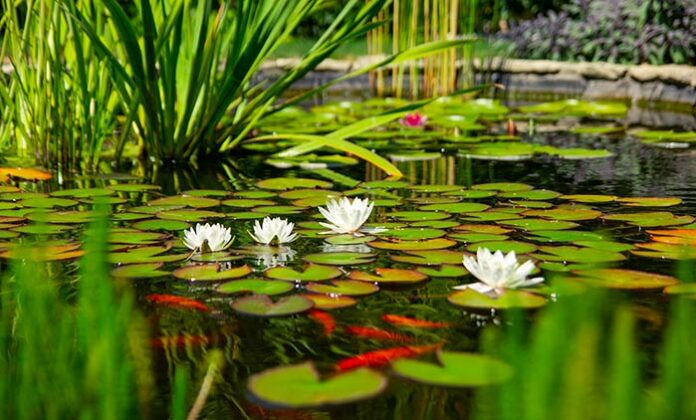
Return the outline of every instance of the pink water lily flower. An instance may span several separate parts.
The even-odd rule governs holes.
[[[416,111],[417,112],[407,114],[401,119],[399,121],[403,126],[408,127],[423,127],[427,124],[428,117],[423,115]]]

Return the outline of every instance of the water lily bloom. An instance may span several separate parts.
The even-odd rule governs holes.
[[[196,226],[185,231],[183,241],[184,245],[190,249],[201,253],[222,251],[228,248],[234,239],[229,228],[225,228],[222,224],[210,224],[206,223],[205,225],[201,224],[197,224]]]
[[[480,293],[491,295],[498,295],[506,289],[512,289],[532,286],[544,281],[544,277],[538,277],[527,280],[527,276],[535,269],[534,263],[530,259],[522,264],[518,263],[514,250],[505,255],[500,250],[493,253],[488,249],[482,247],[477,250],[477,257],[464,256],[463,263],[466,269],[481,282],[463,285],[455,287],[455,289],[463,289],[470,288]]]
[[[428,118],[416,111],[416,112],[407,114],[401,119],[399,121],[403,126],[408,127],[422,127],[426,125]]]
[[[286,219],[265,217],[261,223],[257,220],[254,225],[254,233],[249,232],[250,235],[256,242],[267,245],[273,242],[276,244],[288,243],[294,241],[299,236],[295,233],[292,233],[294,227],[294,223],[289,223]]]
[[[381,228],[375,228],[367,229],[362,227],[369,217],[375,204],[368,199],[353,198],[352,202],[349,198],[344,197],[340,200],[332,199],[326,203],[326,209],[319,207],[320,213],[326,218],[329,223],[320,222],[321,225],[331,230],[323,233],[352,234],[359,236],[363,233],[377,233],[385,230]]]

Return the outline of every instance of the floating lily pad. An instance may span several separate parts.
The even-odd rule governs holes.
[[[160,270],[164,263],[147,263],[145,264],[133,264],[121,266],[116,268],[111,272],[112,276],[118,278],[141,279],[145,279],[162,277],[171,275],[169,272]]]
[[[69,225],[49,224],[32,224],[13,228],[11,229],[12,231],[26,234],[49,235],[53,234],[57,234],[74,229],[74,227]]]
[[[197,262],[216,262],[220,263],[223,262],[227,262],[239,260],[245,257],[241,255],[233,255],[228,252],[224,251],[216,251],[218,252],[200,253],[196,253],[191,256],[191,260]]]
[[[153,230],[174,231],[178,231],[188,229],[191,225],[186,222],[175,220],[165,220],[158,219],[154,220],[146,220],[137,222],[132,225],[132,227],[141,230]]]
[[[275,202],[270,200],[260,199],[253,199],[236,198],[232,199],[229,199],[221,202],[222,205],[233,207],[246,208],[251,208],[259,206],[271,206],[275,204]]]
[[[235,220],[249,220],[262,219],[269,215],[265,213],[253,211],[248,212],[240,212],[230,213],[226,215]]]
[[[460,219],[465,220],[478,222],[495,221],[512,220],[521,219],[522,216],[513,213],[498,211],[493,211],[489,210],[484,212],[476,213],[467,213]]]
[[[91,212],[71,211],[64,211],[60,212],[39,212],[28,214],[27,219],[31,221],[48,223],[65,224],[80,224],[87,223],[93,220],[95,216],[95,214]]]
[[[328,266],[316,264],[309,264],[301,272],[288,267],[276,267],[266,270],[265,275],[270,278],[274,279],[299,282],[318,281],[328,280],[340,277],[343,273],[341,270],[334,266]]]
[[[251,293],[263,295],[276,295],[288,292],[296,288],[293,284],[288,282],[263,279],[242,279],[240,280],[234,280],[218,285],[215,290],[219,293],[230,294],[247,293]]]
[[[159,190],[162,188],[156,185],[140,184],[118,184],[114,185],[111,185],[107,188],[119,192],[146,192]]]
[[[682,225],[690,223],[694,221],[694,217],[690,216],[677,216],[668,212],[649,212],[645,213],[620,213],[601,216],[604,220],[623,221],[641,227],[657,227]]]
[[[331,265],[356,265],[367,264],[373,262],[375,257],[373,254],[346,252],[335,252],[333,253],[328,253],[310,254],[305,256],[303,260],[313,263]]]
[[[543,306],[547,303],[545,298],[535,294],[516,290],[508,290],[494,298],[477,292],[468,288],[463,290],[452,293],[448,298],[449,302],[455,305],[467,308],[478,309],[499,309],[522,308],[531,309]]]
[[[550,200],[559,197],[561,194],[557,192],[548,190],[524,190],[522,191],[515,191],[503,193],[499,194],[500,197],[506,198],[510,198],[524,200]]]
[[[134,245],[151,244],[162,241],[170,237],[166,234],[151,232],[126,231],[124,232],[111,232],[108,239],[109,243],[122,244],[130,244]]]
[[[459,223],[455,221],[451,220],[436,220],[434,221],[427,221],[413,222],[408,225],[412,228],[426,228],[441,229],[445,229],[452,228],[459,225]]]
[[[252,190],[247,191],[237,191],[233,193],[234,197],[253,199],[263,199],[275,197],[277,194],[272,192],[266,191]]]
[[[491,197],[496,195],[496,191],[474,190],[459,190],[447,192],[442,195],[446,196],[457,197],[465,199],[479,199]]]
[[[69,243],[65,244],[48,245],[29,248],[18,246],[0,252],[0,258],[8,259],[25,260],[38,262],[55,261],[62,261],[75,259],[81,257],[85,252],[79,249],[80,243]]]
[[[364,182],[360,184],[361,187],[366,188],[372,188],[393,189],[399,189],[408,187],[410,185],[406,182],[402,181],[394,181],[385,180],[381,181],[374,181]]]
[[[370,247],[387,250],[400,250],[404,251],[423,250],[432,250],[448,248],[457,245],[456,241],[443,238],[439,238],[435,239],[432,239],[420,241],[398,241],[394,242],[380,241],[373,241],[368,244]]]
[[[449,214],[442,212],[433,212],[411,211],[403,211],[397,212],[387,213],[387,216],[396,218],[402,221],[411,222],[423,221],[438,220],[442,220],[451,217]]]
[[[634,246],[630,244],[620,243],[620,242],[597,240],[598,241],[593,240],[589,241],[576,241],[572,244],[585,247],[616,252],[622,252],[630,250],[634,248]]]
[[[262,206],[256,207],[252,209],[253,212],[262,213],[267,215],[269,214],[274,215],[281,214],[279,215],[299,214],[306,208],[291,206],[272,205],[274,206]]]
[[[467,275],[468,271],[461,265],[442,265],[436,268],[426,267],[419,267],[415,270],[420,272],[430,277],[451,278],[461,277]]]
[[[30,168],[10,168],[2,167],[0,170],[0,181],[4,182],[8,179],[13,178],[31,181],[39,181],[48,180],[52,178],[51,173],[43,170]]]
[[[314,308],[325,310],[331,310],[343,308],[353,306],[357,304],[357,300],[348,296],[335,296],[320,294],[305,294],[300,296],[308,298],[314,302]]]
[[[333,245],[355,245],[364,244],[372,241],[377,238],[374,236],[356,236],[348,234],[343,234],[327,237],[325,240],[326,242]]]
[[[68,189],[56,191],[52,192],[50,195],[54,197],[67,197],[80,198],[103,197],[112,195],[115,193],[114,190],[106,188],[81,188],[79,189]]]
[[[686,245],[649,242],[651,243],[640,243],[635,245],[641,249],[635,249],[630,251],[632,254],[644,257],[663,259],[679,260],[696,259],[696,247]]]
[[[581,277],[579,280],[583,282],[594,286],[621,289],[653,289],[662,288],[678,283],[677,279],[671,276],[664,275],[640,271],[621,269],[595,269],[593,270],[586,270],[574,271],[575,274]]]
[[[446,232],[440,229],[426,228],[401,228],[399,229],[391,229],[381,234],[383,236],[404,240],[418,240],[435,239],[444,236]]]
[[[202,222],[209,218],[221,218],[225,216],[224,214],[216,212],[204,210],[196,210],[182,209],[180,210],[168,210],[157,213],[157,218],[168,220],[174,220],[186,222]]]
[[[465,202],[461,203],[433,204],[419,207],[419,210],[424,211],[441,211],[449,213],[459,213],[457,214],[466,213],[481,212],[487,210],[490,206],[484,204],[476,203],[470,203]]]
[[[559,230],[571,229],[580,226],[576,223],[567,221],[532,219],[519,219],[517,220],[509,220],[498,222],[506,226],[511,226],[529,231]]]
[[[672,295],[696,295],[696,283],[683,283],[679,284],[676,284],[669,286],[664,289],[664,293]]]
[[[25,207],[40,208],[46,208],[46,209],[58,207],[71,207],[80,204],[76,201],[71,199],[59,198],[48,197],[46,198],[33,198],[21,200],[20,204]]]
[[[332,183],[326,181],[304,178],[271,178],[257,182],[256,186],[263,189],[276,190],[286,190],[300,188],[319,188],[326,189],[332,187]]]
[[[180,268],[176,270],[171,274],[180,279],[192,281],[218,281],[234,279],[246,276],[252,272],[251,268],[247,265],[240,266],[222,270],[222,266],[219,264],[203,264],[199,265],[192,265]]]
[[[387,387],[387,379],[377,372],[364,368],[355,369],[348,372],[333,376],[329,379],[322,380],[312,363],[308,363],[286,366],[267,370],[250,377],[248,387],[252,395],[260,400],[277,407],[303,408],[345,404],[373,397],[382,392]]]
[[[456,387],[474,387],[491,385],[501,383],[510,379],[513,374],[513,369],[505,363],[489,356],[471,353],[438,351],[437,356],[439,364],[435,364],[418,360],[404,358],[396,360],[391,364],[392,370],[397,376],[417,382],[435,386]]]
[[[307,284],[306,289],[311,292],[329,295],[363,296],[375,293],[379,291],[379,287],[375,284],[362,281],[352,280],[334,280],[326,283],[311,283]]]
[[[470,187],[475,190],[494,191],[506,192],[519,191],[524,191],[533,190],[533,186],[526,184],[522,183],[506,182],[501,182],[497,183],[491,183],[477,184]]]
[[[389,255],[389,257],[392,261],[422,265],[458,264],[462,264],[462,260],[463,258],[462,253],[448,250],[432,250],[428,251],[411,251],[404,255]]]
[[[212,198],[192,196],[186,196],[182,195],[178,196],[165,197],[150,201],[148,204],[152,206],[167,206],[171,205],[198,208],[203,208],[214,207],[220,205],[220,201]]]
[[[450,192],[464,189],[465,187],[457,185],[445,185],[430,184],[426,185],[414,185],[409,187],[413,191],[423,193],[439,193]]]
[[[174,262],[183,260],[187,258],[189,254],[161,255],[171,249],[171,245],[162,245],[160,246],[149,246],[129,249],[124,252],[113,252],[108,255],[108,260],[114,264],[131,264],[169,262]]]
[[[517,200],[516,200],[511,200],[509,205],[516,207],[523,207],[533,209],[548,209],[553,207],[553,204],[548,202],[542,201]]]
[[[578,209],[556,208],[557,209],[537,210],[529,210],[524,212],[523,215],[528,216],[539,217],[547,219],[569,221],[593,220],[601,216],[601,212],[595,210],[585,209]]]
[[[627,206],[638,207],[666,207],[678,205],[682,203],[682,199],[675,197],[626,197],[624,198],[618,198],[617,201],[622,204]]]
[[[602,203],[611,202],[615,201],[618,197],[611,195],[587,194],[577,194],[573,195],[563,195],[558,198],[568,200],[580,203]]]
[[[16,238],[21,235],[20,234],[19,232],[14,231],[0,230],[0,239],[9,239]]]
[[[391,284],[408,284],[419,283],[427,280],[428,276],[418,271],[412,270],[389,268],[375,268],[376,275],[363,271],[352,271],[348,276],[350,279],[355,280]]]
[[[604,240],[605,237],[602,233],[595,232],[568,230],[552,230],[550,231],[538,230],[533,232],[533,236],[527,237],[530,239],[542,242],[564,242],[587,241],[597,241]]]
[[[147,214],[135,213],[125,212],[123,213],[117,213],[112,215],[113,220],[118,221],[131,221],[147,219],[151,218],[152,216]]]
[[[231,307],[236,311],[243,314],[248,315],[264,317],[285,316],[305,312],[313,307],[313,301],[298,295],[294,295],[282,298],[274,302],[266,295],[253,295],[247,297],[239,298],[232,302]]]
[[[507,236],[503,235],[499,235],[482,233],[452,233],[448,235],[448,238],[463,242],[470,243],[490,241],[503,241],[507,239]]]
[[[467,251],[476,252],[480,248],[486,248],[493,252],[498,251],[505,253],[513,251],[518,254],[524,254],[533,252],[538,249],[535,245],[523,242],[515,241],[490,241],[488,242],[481,242],[472,244],[467,247]]]
[[[602,263],[620,261],[624,260],[625,256],[620,253],[597,249],[576,247],[572,246],[542,246],[538,249],[543,252],[534,256],[545,261],[567,262],[584,263]]]

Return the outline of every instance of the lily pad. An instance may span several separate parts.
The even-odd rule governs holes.
[[[438,351],[437,356],[439,364],[435,364],[418,360],[403,358],[392,362],[391,366],[394,373],[403,378],[433,386],[458,387],[474,387],[491,385],[501,383],[510,379],[513,374],[513,369],[505,363],[489,356],[471,353]]]
[[[435,239],[444,236],[446,232],[440,229],[426,228],[412,228],[391,229],[379,235],[402,240],[418,240]]]
[[[442,265],[436,268],[426,267],[419,267],[415,270],[431,277],[448,278],[452,278],[461,277],[467,275],[468,271],[464,267],[460,265]]]
[[[456,240],[461,242],[470,243],[490,241],[503,241],[507,239],[507,236],[503,235],[499,235],[482,233],[452,233],[448,235],[448,238]]]
[[[148,204],[152,206],[168,206],[170,205],[197,208],[203,208],[214,207],[220,205],[220,200],[210,198],[193,196],[186,196],[182,195],[178,196],[165,197],[150,201]]]
[[[579,226],[577,223],[566,221],[535,219],[519,219],[517,220],[507,220],[498,222],[506,226],[511,226],[529,231],[559,230],[571,229]]]
[[[21,200],[19,203],[24,207],[41,208],[50,209],[48,208],[63,207],[71,207],[80,204],[76,201],[71,199],[47,197],[49,198],[33,198]]]
[[[141,279],[145,279],[162,277],[171,275],[169,272],[160,270],[164,263],[147,263],[145,264],[133,264],[121,266],[116,268],[111,272],[112,276],[118,278]]]
[[[302,364],[286,366],[267,370],[261,373],[251,376],[248,386],[250,393],[260,400],[277,407],[301,408],[316,407],[345,404],[373,397],[382,392],[387,387],[387,379],[380,374],[367,368],[361,368],[337,375],[322,381],[312,362]]]
[[[448,298],[449,302],[455,305],[467,308],[478,309],[498,309],[523,308],[529,309],[542,307],[547,303],[545,298],[535,294],[516,290],[507,290],[496,297],[490,297],[468,288],[463,290],[452,293]]]
[[[264,317],[285,316],[305,312],[313,307],[313,302],[306,298],[298,295],[294,295],[282,298],[274,302],[266,295],[254,295],[246,297],[240,298],[232,302],[231,307],[236,311],[243,314],[248,315]]]
[[[114,190],[106,188],[81,188],[79,189],[68,189],[56,191],[52,192],[50,195],[54,197],[63,197],[82,198],[101,197],[113,195],[115,193]]]
[[[426,251],[411,251],[404,255],[388,255],[393,261],[421,265],[427,265],[454,264],[452,265],[462,264],[462,260],[463,258],[462,253],[448,250],[430,250]]]
[[[449,214],[441,212],[434,212],[412,211],[403,211],[399,212],[386,213],[386,215],[390,217],[396,218],[399,220],[409,222],[427,221],[434,220],[442,220],[451,217]]]
[[[329,253],[309,254],[304,257],[305,261],[318,264],[335,265],[358,265],[372,263],[376,257],[372,254],[348,252],[336,252],[334,253]]]
[[[108,255],[109,262],[116,264],[131,264],[169,262],[174,262],[183,260],[187,258],[189,254],[161,255],[171,249],[171,245],[162,245],[160,246],[148,246],[129,249],[123,252],[113,252]]]
[[[352,280],[334,280],[326,283],[311,283],[307,284],[306,289],[311,292],[329,295],[363,296],[375,293],[379,291],[379,287],[375,284],[362,281]]]
[[[343,273],[340,269],[334,266],[330,266],[315,264],[309,264],[301,272],[288,267],[276,267],[266,270],[265,276],[274,279],[299,282],[318,281],[328,280],[340,277]]]
[[[677,279],[671,276],[664,275],[640,271],[621,269],[595,269],[593,270],[584,270],[574,271],[575,274],[581,277],[579,280],[593,286],[621,289],[659,289],[678,283]]]
[[[583,263],[605,263],[625,260],[625,256],[620,253],[597,249],[576,247],[572,246],[542,246],[538,249],[543,252],[534,256],[544,261]]]
[[[79,249],[80,243],[72,243],[74,244],[52,245],[31,248],[15,247],[0,252],[0,258],[8,259],[25,260],[37,262],[56,261],[62,261],[75,259],[84,255],[84,251]]]
[[[524,191],[533,190],[533,186],[526,184],[522,183],[506,182],[500,182],[496,183],[491,183],[477,184],[470,187],[475,190],[494,191],[505,192],[520,191]]]
[[[467,251],[476,252],[480,248],[488,248],[491,252],[499,251],[506,253],[513,251],[518,254],[524,254],[533,252],[537,250],[537,246],[528,243],[516,241],[490,241],[488,242],[481,242],[472,244],[467,247]]]
[[[137,192],[146,192],[159,190],[162,188],[156,185],[142,184],[117,184],[115,185],[111,185],[107,188],[119,192],[130,192],[128,193]]]
[[[178,231],[188,229],[191,225],[186,222],[175,220],[166,220],[156,219],[154,220],[145,220],[134,223],[131,227],[141,230],[153,230],[174,231]]]
[[[325,240],[326,242],[333,245],[355,245],[364,244],[372,241],[377,238],[374,236],[356,236],[348,234],[343,234],[327,237]]]
[[[524,212],[523,215],[528,216],[539,217],[547,219],[569,221],[593,220],[599,217],[603,214],[599,211],[588,209],[578,209],[556,208],[557,209],[537,210],[529,210]]]
[[[57,234],[74,229],[74,227],[69,225],[49,224],[32,224],[13,228],[10,230],[21,233],[26,234],[49,235],[53,234]]]
[[[230,294],[247,293],[251,293],[263,295],[276,295],[288,292],[296,287],[290,282],[261,279],[243,279],[241,280],[234,280],[218,285],[215,290],[219,293]]]
[[[222,266],[219,264],[204,264],[200,265],[192,265],[180,268],[171,273],[177,278],[192,281],[218,281],[234,279],[244,277],[252,272],[251,268],[247,265],[240,266],[222,270]]]
[[[630,251],[632,254],[644,257],[652,258],[678,260],[696,259],[696,247],[685,245],[650,242],[648,243],[639,243],[635,245],[641,249],[635,249]]]
[[[48,223],[65,224],[80,224],[87,223],[93,220],[95,216],[95,214],[91,212],[75,211],[64,211],[60,212],[39,212],[28,214],[27,219],[31,221]]]
[[[176,209],[178,210],[168,210],[157,213],[157,218],[168,220],[174,220],[186,222],[202,222],[209,218],[221,218],[225,216],[224,214],[206,210]]]
[[[568,200],[580,203],[604,203],[611,202],[615,201],[618,197],[611,195],[587,194],[577,194],[573,195],[563,195],[558,198],[565,200]]]
[[[635,207],[665,207],[674,206],[678,205],[682,203],[682,199],[675,197],[626,197],[624,198],[618,198],[617,201],[623,205]]]
[[[358,301],[352,297],[346,296],[335,296],[320,294],[304,294],[300,296],[308,298],[314,302],[314,308],[326,310],[333,310],[352,306],[356,305]]]
[[[557,192],[548,190],[525,190],[523,191],[517,191],[507,192],[499,194],[500,197],[507,198],[523,200],[532,200],[536,201],[543,200],[550,200],[559,197],[561,194]]]
[[[623,221],[641,227],[658,227],[684,225],[693,222],[695,219],[691,216],[678,216],[668,212],[648,212],[644,213],[620,213],[601,216],[604,220]]]
[[[457,245],[456,241],[443,238],[439,238],[435,239],[432,239],[420,241],[397,241],[393,242],[383,241],[375,241],[368,243],[369,247],[386,250],[400,250],[404,251],[423,250],[435,250],[448,248]]]
[[[596,232],[569,230],[562,230],[558,231],[554,230],[547,231],[541,230],[533,231],[533,235],[527,238],[541,242],[564,242],[587,241],[596,241],[603,240],[606,238],[603,234]]]
[[[466,202],[462,203],[434,204],[419,207],[419,210],[424,211],[443,211],[449,213],[459,213],[457,214],[466,213],[481,212],[487,210],[490,206],[484,204],[476,203],[469,203]]]
[[[270,190],[286,190],[300,188],[320,188],[324,189],[331,188],[333,184],[329,182],[325,181],[306,178],[284,178],[271,178],[257,182],[257,187]]]
[[[354,280],[391,284],[408,284],[419,283],[427,280],[428,278],[426,274],[413,270],[390,268],[375,268],[376,275],[363,271],[352,271],[348,276],[350,279]]]
[[[275,204],[275,202],[270,200],[260,199],[254,199],[234,198],[234,199],[223,200],[221,204],[226,206],[244,208],[251,208],[259,206],[271,206]]]

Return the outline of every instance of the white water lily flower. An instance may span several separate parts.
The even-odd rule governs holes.
[[[196,226],[185,231],[183,241],[185,246],[192,250],[202,252],[215,252],[227,249],[231,244],[234,239],[231,234],[230,228],[226,228],[221,224],[215,224],[211,225],[207,223],[205,225],[201,224],[197,224]]]
[[[527,280],[527,276],[535,269],[534,263],[530,259],[522,264],[518,263],[514,250],[505,255],[500,251],[496,251],[493,255],[489,249],[481,247],[477,251],[476,257],[464,256],[463,263],[466,269],[475,277],[480,280],[480,282],[458,286],[454,289],[463,289],[470,288],[480,293],[497,296],[506,289],[512,289],[532,286],[544,281],[544,277],[538,277]]]
[[[363,233],[378,233],[386,230],[382,228],[362,228],[363,224],[367,221],[375,204],[368,199],[353,198],[352,202],[349,198],[344,197],[339,200],[332,199],[326,203],[326,209],[319,207],[320,213],[326,218],[329,223],[320,222],[321,225],[331,230],[323,233],[350,234],[359,236]]]
[[[254,225],[254,233],[249,232],[250,235],[256,242],[267,245],[275,241],[276,244],[288,243],[294,241],[298,235],[292,233],[294,227],[294,223],[289,223],[286,219],[265,217],[261,223],[257,220]]]

